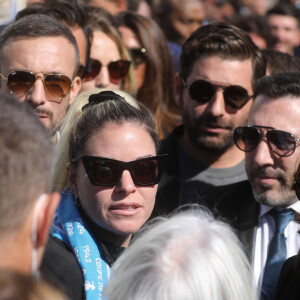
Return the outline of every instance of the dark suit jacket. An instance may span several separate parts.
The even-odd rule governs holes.
[[[300,257],[298,256],[293,256],[286,261],[283,266],[280,275],[278,282],[276,298],[276,300],[299,300],[300,298]]]
[[[81,300],[85,299],[84,282],[83,275],[73,252],[61,241],[51,236],[49,236],[48,242],[45,251],[41,266],[41,274],[45,279],[53,284],[59,288],[66,293],[69,298],[73,300]]]

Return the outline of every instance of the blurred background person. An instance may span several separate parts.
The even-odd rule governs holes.
[[[164,137],[171,132],[173,128],[177,126],[181,123],[181,119],[179,109],[175,103],[174,94],[174,79],[175,73],[172,59],[166,39],[164,34],[155,21],[132,12],[122,12],[117,17],[118,27],[125,45],[131,56],[134,68],[134,72],[138,90],[137,95],[137,99],[143,103],[153,111],[156,117],[158,124],[158,129],[160,138]]]
[[[299,56],[299,50],[295,53],[296,48],[298,47],[300,42],[299,19],[299,12],[294,5],[283,3],[284,4],[279,4],[269,10],[267,14],[268,23],[271,29],[271,32],[275,40],[273,47],[275,49],[291,55],[295,54]]]
[[[272,38],[271,33],[270,27],[268,25],[267,20],[265,16],[253,15],[245,15],[247,16],[239,15],[235,15],[231,20],[230,18],[230,23],[240,28],[249,34],[249,35],[254,43],[261,49],[271,48],[274,38]]]
[[[146,226],[130,246],[116,262],[112,269],[113,274],[105,289],[104,296],[109,300],[117,300],[126,299],[137,300],[141,299],[146,300],[160,299],[169,300],[208,300],[254,300],[256,297],[252,281],[250,267],[241,245],[230,226],[213,218],[210,214],[197,209],[179,213],[168,218],[159,218],[153,223]]]
[[[122,11],[128,10],[127,9],[127,0],[85,0],[85,4],[88,6],[93,7],[99,7],[107,11],[113,15],[114,15]]]
[[[195,30],[202,25],[205,19],[205,13],[202,0],[166,0],[160,2],[160,6],[157,6],[154,17],[155,17],[166,35],[167,39],[172,42],[182,45],[191,34]]]

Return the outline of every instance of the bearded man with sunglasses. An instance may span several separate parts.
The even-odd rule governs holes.
[[[26,16],[6,27],[1,33],[0,38],[0,66],[1,88],[7,90],[16,95],[21,102],[25,102],[31,106],[40,120],[52,134],[54,142],[57,142],[59,127],[70,105],[74,100],[80,90],[81,82],[80,77],[76,76],[79,65],[79,53],[76,41],[69,29],[62,23],[45,15],[38,14]]]
[[[275,299],[278,278],[284,261],[291,256],[298,253],[300,246],[300,238],[298,233],[300,226],[293,219],[295,212],[300,212],[300,203],[297,198],[294,188],[294,178],[300,159],[300,73],[279,73],[260,79],[254,90],[254,102],[249,114],[247,125],[237,127],[234,131],[234,141],[238,149],[246,153],[246,169],[249,180],[235,184],[229,193],[220,197],[217,209],[231,221],[244,245],[253,269],[254,280],[261,300],[270,299]]]
[[[169,153],[167,165],[158,189],[155,214],[159,214],[171,211],[182,204],[190,202],[203,202],[211,208],[214,204],[216,186],[224,187],[225,191],[230,184],[247,179],[244,164],[244,154],[239,151],[234,144],[232,137],[232,131],[238,126],[246,124],[253,99],[253,87],[256,81],[265,74],[265,64],[260,51],[245,32],[232,25],[217,22],[198,28],[183,45],[179,74],[176,79],[176,100],[181,109],[184,125],[177,128],[164,140],[162,153]]]

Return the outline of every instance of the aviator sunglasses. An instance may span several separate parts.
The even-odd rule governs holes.
[[[133,182],[138,186],[150,186],[154,185],[158,183],[160,179],[163,167],[163,163],[168,154],[164,154],[162,155],[154,156],[136,160],[129,162],[125,162],[101,157],[89,156],[82,156],[72,162],[75,162],[81,159],[86,172],[89,179],[92,185],[101,186],[116,186],[120,179],[124,170],[128,170],[130,172]]]
[[[249,152],[253,151],[265,136],[268,144],[268,145],[272,151],[276,154],[281,157],[287,157],[293,154],[295,150],[296,146],[296,142],[300,141],[300,139],[295,139],[294,135],[288,132],[283,131],[272,128],[274,127],[258,126],[253,126],[237,127],[234,131],[234,141],[237,147],[241,150],[245,152]]]
[[[249,96],[247,90],[241,86],[237,85],[223,86],[212,83],[206,80],[200,80],[194,81],[189,87],[182,78],[183,85],[184,83],[185,88],[189,89],[189,94],[192,99],[200,104],[204,104],[209,102],[215,95],[218,89],[222,89],[224,97],[225,105],[231,108],[238,109],[242,108],[253,96]]]
[[[118,84],[120,80],[124,78],[128,73],[131,62],[126,60],[121,59],[119,60],[110,62],[107,66],[109,74],[110,82],[116,84]],[[81,79],[85,82],[93,80],[100,72],[102,67],[107,65],[103,65],[100,61],[94,59],[90,59],[86,68],[85,76]]]
[[[43,74],[30,72],[31,71],[11,71],[6,78],[1,72],[0,76],[6,81],[9,91],[14,94],[18,97],[24,96],[34,85],[37,79],[41,79],[44,86],[46,99],[49,101],[59,102],[70,93],[71,87],[73,86],[72,81],[69,77],[58,73]]]

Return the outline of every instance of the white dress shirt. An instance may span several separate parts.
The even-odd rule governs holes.
[[[256,234],[255,245],[254,268],[253,272],[254,278],[254,282],[258,289],[258,295],[260,295],[265,265],[267,257],[269,243],[272,238],[274,234],[275,228],[275,224],[274,220],[268,213],[273,207],[266,206],[261,204],[260,207],[260,212],[258,222],[258,226]],[[286,237],[287,254],[287,258],[297,254],[300,248],[300,236],[298,232],[300,229],[300,225],[293,220],[287,225],[284,231],[285,239]],[[300,213],[300,201],[298,201],[288,207],[294,211]]]

